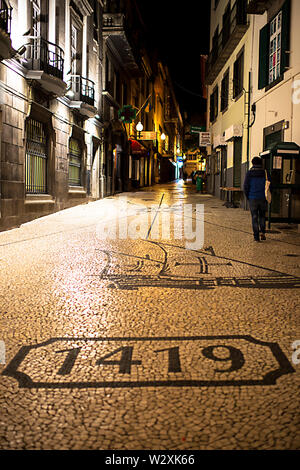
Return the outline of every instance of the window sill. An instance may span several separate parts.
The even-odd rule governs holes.
[[[55,204],[55,202],[52,197],[51,195],[43,194],[29,194],[25,196],[25,204]]]
[[[233,98],[233,99],[235,102],[239,100],[243,94],[243,89],[241,92],[234,97]]]
[[[217,115],[212,122],[211,120],[210,123],[211,125],[215,124],[217,120]]]
[[[271,83],[266,86],[265,88],[265,92],[266,92],[277,85],[278,84],[284,79],[283,74]]]
[[[84,188],[80,186],[69,186],[68,192],[69,194],[73,194],[75,195],[77,194],[86,195],[86,192]]]

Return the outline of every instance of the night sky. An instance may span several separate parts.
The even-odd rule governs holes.
[[[145,22],[149,47],[157,48],[159,56],[168,67],[171,75],[175,92],[182,112],[187,111],[188,115],[205,111],[205,101],[201,97],[200,60],[198,56],[209,53],[209,32],[210,10],[210,0],[194,1],[186,2],[186,10],[184,2],[175,2],[171,0],[145,0],[137,2]]]

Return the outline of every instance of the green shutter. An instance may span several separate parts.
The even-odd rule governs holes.
[[[285,52],[290,50],[290,12],[291,8],[290,4],[290,0],[286,0],[282,8],[282,22],[281,45],[281,53],[280,70],[280,74],[284,73],[289,65],[289,53]]]
[[[268,22],[260,31],[259,55],[259,70],[258,85],[258,89],[261,89],[267,86],[268,82],[269,68],[269,58],[270,26]]]

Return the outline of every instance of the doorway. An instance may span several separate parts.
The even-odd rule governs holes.
[[[233,181],[233,186],[239,188],[241,187],[241,172],[242,152],[242,137],[236,137],[234,141],[234,150]]]

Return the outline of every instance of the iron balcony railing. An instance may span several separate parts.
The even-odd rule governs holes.
[[[245,32],[248,26],[247,19],[247,0],[237,0],[234,4],[227,19],[223,25],[221,32],[213,38],[213,42],[211,51],[208,57],[206,73],[206,80],[208,84],[212,83],[216,76],[223,66],[233,50]]]
[[[58,78],[63,79],[64,56],[64,52],[59,46],[40,37],[35,37],[32,41],[28,46],[28,56],[27,54],[28,67],[32,70],[44,70],[47,74],[52,75]]]
[[[263,14],[265,11],[270,5],[270,0],[248,0],[247,3],[247,13],[252,14]]]
[[[11,31],[11,24],[12,8],[9,8],[4,1],[0,1],[0,28],[10,35]]]
[[[95,85],[93,81],[83,77],[80,75],[70,75],[69,86],[73,93],[72,99],[75,101],[81,101],[94,107],[95,97]]]

